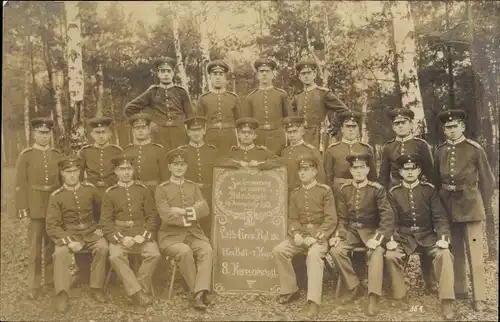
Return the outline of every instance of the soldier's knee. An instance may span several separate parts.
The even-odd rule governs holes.
[[[101,238],[97,243],[95,249],[95,253],[99,254],[100,255],[107,255],[109,252],[109,248],[108,244],[105,239]]]
[[[206,258],[211,258],[213,254],[213,250],[211,246],[207,243],[208,244],[204,247],[200,249],[198,256]]]
[[[400,253],[395,251],[390,251],[390,250],[386,252],[385,251],[384,257],[386,260],[387,261],[392,263],[397,261],[402,257]]]
[[[272,249],[272,253],[274,257],[281,257],[285,255],[286,251],[285,252],[285,247],[282,246],[282,244],[279,244]]]
[[[54,251],[54,252],[52,256],[55,258],[63,256],[68,256],[70,253],[70,251],[68,247],[66,246],[57,246]]]
[[[335,258],[337,258],[343,255],[345,255],[347,254],[347,250],[339,245],[336,247],[331,247],[329,251],[330,255]]]
[[[108,252],[109,250],[109,258],[111,261],[117,258],[120,258],[125,256],[123,251],[119,245],[111,244],[109,246]]]
[[[186,244],[180,244],[182,245],[178,245],[176,251],[176,256],[179,258],[184,258],[191,257],[193,256],[193,252],[191,248]]]

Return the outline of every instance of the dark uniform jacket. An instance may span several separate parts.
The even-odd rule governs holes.
[[[49,206],[47,210],[46,227],[47,233],[57,246],[67,245],[72,241],[84,243],[96,241],[102,237],[95,233],[98,224],[97,220],[99,217],[101,197],[98,189],[89,183],[83,182],[74,188],[63,185],[62,187],[52,193],[49,200]]]
[[[165,160],[165,151],[162,145],[155,143],[148,142],[148,143],[140,145],[136,144],[130,144],[124,148],[124,153],[128,155],[132,155],[135,157],[134,164],[136,178],[148,187],[154,187],[160,183],[168,179],[169,173],[167,162]]]
[[[218,157],[218,151],[214,145],[204,143],[204,144],[197,146],[190,142],[190,143],[179,147],[187,151],[187,157],[188,170],[185,175],[186,179],[204,185],[212,185],[213,181],[213,166]]]
[[[403,154],[416,154],[420,156],[422,160],[421,170],[422,168],[422,179],[431,183],[435,184],[436,180],[433,164],[433,159],[431,149],[428,143],[424,140],[411,136],[407,138],[401,139],[397,138],[390,140],[384,144],[382,151],[379,178],[379,182],[388,189],[393,186],[400,183],[401,179],[399,173],[399,166],[396,162],[396,159]]]
[[[469,139],[463,138],[454,143],[446,142],[440,145],[435,152],[435,164],[439,185],[438,187],[442,202],[451,218],[452,222],[463,222],[484,220],[485,216],[484,204],[489,202],[495,187],[495,180],[484,150],[479,144]]]
[[[364,244],[369,238],[374,238],[382,242],[384,238],[388,239],[392,235],[394,222],[393,211],[386,195],[386,191],[379,183],[368,181],[358,184],[352,181],[343,185],[338,196],[337,209],[339,224],[337,230],[336,235],[345,239],[349,245],[358,243],[357,234]]]
[[[241,165],[236,161],[243,161],[248,162],[254,160],[260,162],[257,168],[263,170],[274,168],[283,165],[274,153],[266,147],[257,145],[252,145],[245,148],[241,146],[232,146],[232,147],[227,157],[223,157],[217,162],[217,166],[237,168]]]
[[[180,86],[174,85],[166,87],[162,85],[152,85],[143,93],[127,104],[124,111],[126,116],[129,117],[142,111],[150,114],[153,122],[160,126],[176,126],[183,125],[183,120],[192,116],[193,115],[193,111],[188,92]]]
[[[46,217],[46,210],[50,194],[60,187],[59,169],[57,163],[63,156],[60,151],[49,147],[45,148],[34,145],[33,147],[23,150],[18,157],[16,164],[16,188],[15,201],[17,210],[17,214],[20,218],[29,216],[34,219]]]
[[[306,186],[301,186],[292,191],[289,204],[288,227],[289,236],[293,236],[299,232],[303,237],[313,237],[322,242],[326,242],[337,226],[337,216],[333,194],[331,188],[316,181]]]
[[[181,182],[171,179],[164,182],[157,187],[155,197],[158,212],[162,220],[162,223],[158,235],[158,240],[162,248],[167,247],[172,244],[184,242],[187,236],[191,235],[199,239],[208,241],[208,239],[197,221],[208,216],[210,212],[207,202],[203,197],[199,186],[194,182],[185,179]],[[172,207],[184,208],[195,216],[195,221],[186,221],[184,217],[173,214],[168,211]]]
[[[299,156],[308,154],[314,156],[317,160],[317,166],[318,172],[316,178],[320,183],[325,183],[326,180],[324,170],[323,162],[321,154],[317,148],[312,145],[302,141],[295,145],[290,145],[286,147],[282,150],[280,154],[282,162],[286,164],[287,168],[288,183],[289,189],[293,189],[300,184],[300,180],[298,176],[298,165],[297,160]]]
[[[87,176],[86,180],[99,188],[105,187],[109,187],[118,181],[114,172],[114,166],[111,161],[116,156],[121,154],[122,150],[118,145],[109,144],[102,148],[98,147],[95,145],[86,145],[79,151],[79,155],[83,160],[81,181],[84,181],[83,173],[86,172]]]
[[[418,246],[427,247],[433,246],[439,238],[450,242],[450,229],[449,218],[445,211],[440,199],[437,191],[433,185],[427,182],[417,182],[410,185],[404,182],[390,189],[388,196],[395,214],[395,225],[394,238],[396,242],[401,243],[406,253],[409,254],[413,253]]]
[[[377,181],[377,176],[375,164],[374,154],[371,146],[358,140],[351,142],[344,140],[331,143],[324,154],[324,165],[327,183],[334,191],[338,191],[343,184],[347,183],[348,180],[352,178],[350,171],[349,172],[350,166],[346,159],[349,154],[358,153],[366,153],[372,156],[369,161],[370,172],[368,174],[368,180],[373,181]]]
[[[241,104],[238,95],[229,91],[224,90],[222,91],[213,91],[203,94],[199,99],[199,104],[198,108],[202,114],[207,120],[207,129],[218,128],[235,128],[234,122],[241,116]]]
[[[119,244],[122,237],[129,236],[134,237],[137,235],[142,235],[146,241],[155,239],[155,234],[157,229],[156,222],[157,213],[153,197],[149,189],[144,185],[138,181],[132,181],[126,185],[120,182],[107,189],[102,199],[100,227],[101,226],[104,234],[108,241],[115,244]]]
[[[258,120],[260,129],[273,129],[282,128],[282,119],[292,114],[291,108],[291,104],[287,94],[284,90],[276,88],[271,85],[268,89],[262,89],[258,88],[249,93],[243,105],[242,115],[252,117]]]

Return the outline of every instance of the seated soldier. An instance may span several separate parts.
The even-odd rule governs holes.
[[[367,255],[368,261],[368,289],[369,299],[366,314],[372,316],[378,313],[377,303],[382,292],[383,266],[383,258],[384,250],[381,245],[384,239],[392,236],[393,218],[393,212],[386,196],[385,190],[380,184],[369,181],[367,177],[370,170],[369,163],[372,155],[365,153],[351,154],[346,157],[350,165],[350,171],[353,178],[351,182],[345,183],[340,189],[338,194],[337,207],[339,223],[335,234],[330,240],[330,253],[341,278],[349,292],[342,302],[346,304],[355,300],[363,294],[364,290],[354,270],[349,253],[351,249],[358,247],[364,247],[368,249]]]
[[[100,195],[98,189],[89,183],[80,182],[79,178],[83,160],[76,158],[65,158],[58,163],[63,182],[63,186],[51,194],[46,218],[48,235],[56,244],[53,256],[54,264],[54,274],[55,296],[53,303],[55,310],[59,312],[66,312],[69,306],[68,298],[71,281],[71,275],[69,269],[72,253],[76,253],[84,249],[91,250],[93,257],[90,275],[90,285],[91,295],[96,301],[101,303],[105,302],[106,298],[102,291],[105,282],[106,266],[106,260],[108,252],[108,244],[98,226],[97,220],[100,204]]]
[[[318,165],[317,160],[313,155],[305,155],[297,159],[299,176],[302,185],[293,190],[290,197],[289,216],[289,237],[272,250],[275,257],[281,285],[281,294],[278,300],[280,304],[290,303],[298,298],[298,288],[296,282],[296,277],[292,263],[292,258],[296,255],[303,253],[308,255],[306,259],[308,282],[307,304],[305,311],[311,318],[318,314],[321,301],[324,265],[323,258],[328,250],[327,240],[337,225],[337,217],[332,190],[328,186],[319,183],[315,180]]]
[[[131,297],[134,303],[141,306],[147,306],[151,301],[147,294],[150,290],[152,276],[160,260],[160,252],[155,241],[157,226],[156,221],[157,213],[152,195],[148,187],[139,182],[133,180],[134,171],[133,164],[133,157],[126,155],[120,155],[113,158],[112,160],[118,180],[116,184],[107,189],[103,197],[100,223],[104,233],[110,243],[109,248],[111,265],[124,285],[127,295]],[[129,252],[141,253],[142,263],[136,276],[130,267],[128,257]]]
[[[406,297],[406,289],[404,281],[404,262],[413,252],[417,251],[432,259],[433,267],[439,283],[439,298],[442,302],[442,311],[445,319],[454,319],[453,304],[455,298],[454,285],[453,256],[449,249],[450,224],[448,216],[441,202],[437,191],[432,184],[418,179],[421,172],[422,158],[416,154],[404,154],[397,158],[399,172],[403,181],[389,190],[389,199],[394,209],[397,223],[391,242],[386,245],[387,251],[385,255],[386,262],[391,278],[391,284],[394,298],[401,300]]]
[[[208,216],[209,212],[208,204],[204,198],[198,185],[192,181],[185,179],[185,174],[187,170],[187,151],[183,149],[174,149],[167,154],[167,161],[171,176],[169,180],[162,183],[156,189],[155,198],[158,211],[162,221],[158,236],[159,245],[162,252],[178,259],[180,271],[193,295],[192,306],[199,310],[205,310],[210,303],[207,293],[210,289],[210,282],[212,271],[212,248],[198,221]]]

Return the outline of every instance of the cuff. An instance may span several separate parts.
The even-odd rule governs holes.
[[[150,240],[152,236],[152,233],[150,231],[146,230],[142,233],[141,237],[142,236],[145,240]]]
[[[188,220],[186,216],[182,216],[182,220],[183,224],[184,227],[188,227],[192,225],[191,224]]]
[[[27,209],[20,209],[17,214],[19,219],[22,219],[28,217],[28,214]]]
[[[325,236],[324,232],[320,231],[319,231],[315,234],[314,238],[315,238],[319,240],[319,239],[323,239]]]
[[[185,209],[186,211],[186,219],[189,221],[195,221],[197,220],[196,211],[194,207],[189,207]]]
[[[448,242],[450,245],[451,241],[450,237],[444,234],[442,235],[440,235],[439,238],[441,240]]]
[[[374,236],[372,238],[376,240],[377,242],[382,243],[382,242],[384,238],[384,237],[380,232],[376,232]]]
[[[69,236],[67,236],[62,238],[59,241],[60,244],[64,246],[66,246],[70,243],[74,241],[76,241]]]
[[[117,244],[120,243],[121,238],[125,237],[120,233],[122,232],[117,232],[115,233],[111,236],[111,241]]]

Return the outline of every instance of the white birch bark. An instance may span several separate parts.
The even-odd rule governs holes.
[[[98,64],[96,74],[96,84],[98,89],[97,102],[97,107],[96,116],[102,117],[101,116],[103,115],[104,95],[104,91],[103,76],[104,78],[102,64]]]
[[[57,124],[59,129],[59,135],[64,136],[65,134],[65,129],[63,119],[61,100],[62,86],[63,76],[61,72],[55,72],[52,78],[52,85],[54,89],[55,110],[55,124]]]
[[[173,1],[169,1],[169,5],[172,13],[172,24],[174,43],[175,50],[176,54],[177,66],[179,71],[179,75],[181,79],[181,86],[187,90],[188,90],[188,80],[186,71],[183,62],[180,39],[179,34],[179,20],[177,14],[177,9]]]
[[[202,55],[202,65],[198,67],[202,69],[203,76],[202,79],[202,85],[201,92],[204,93],[209,91],[209,87],[208,76],[206,69],[207,64],[210,60],[210,39],[208,33],[209,25],[207,20],[209,19],[209,14],[208,16],[209,11],[211,2],[205,1],[203,3],[204,8],[203,13],[200,18],[200,24],[199,22],[200,32],[200,47]]]
[[[29,92],[30,84],[30,72],[26,71],[25,75],[24,94],[24,107],[23,111],[24,129],[26,141],[26,145],[30,147],[30,90]]]

